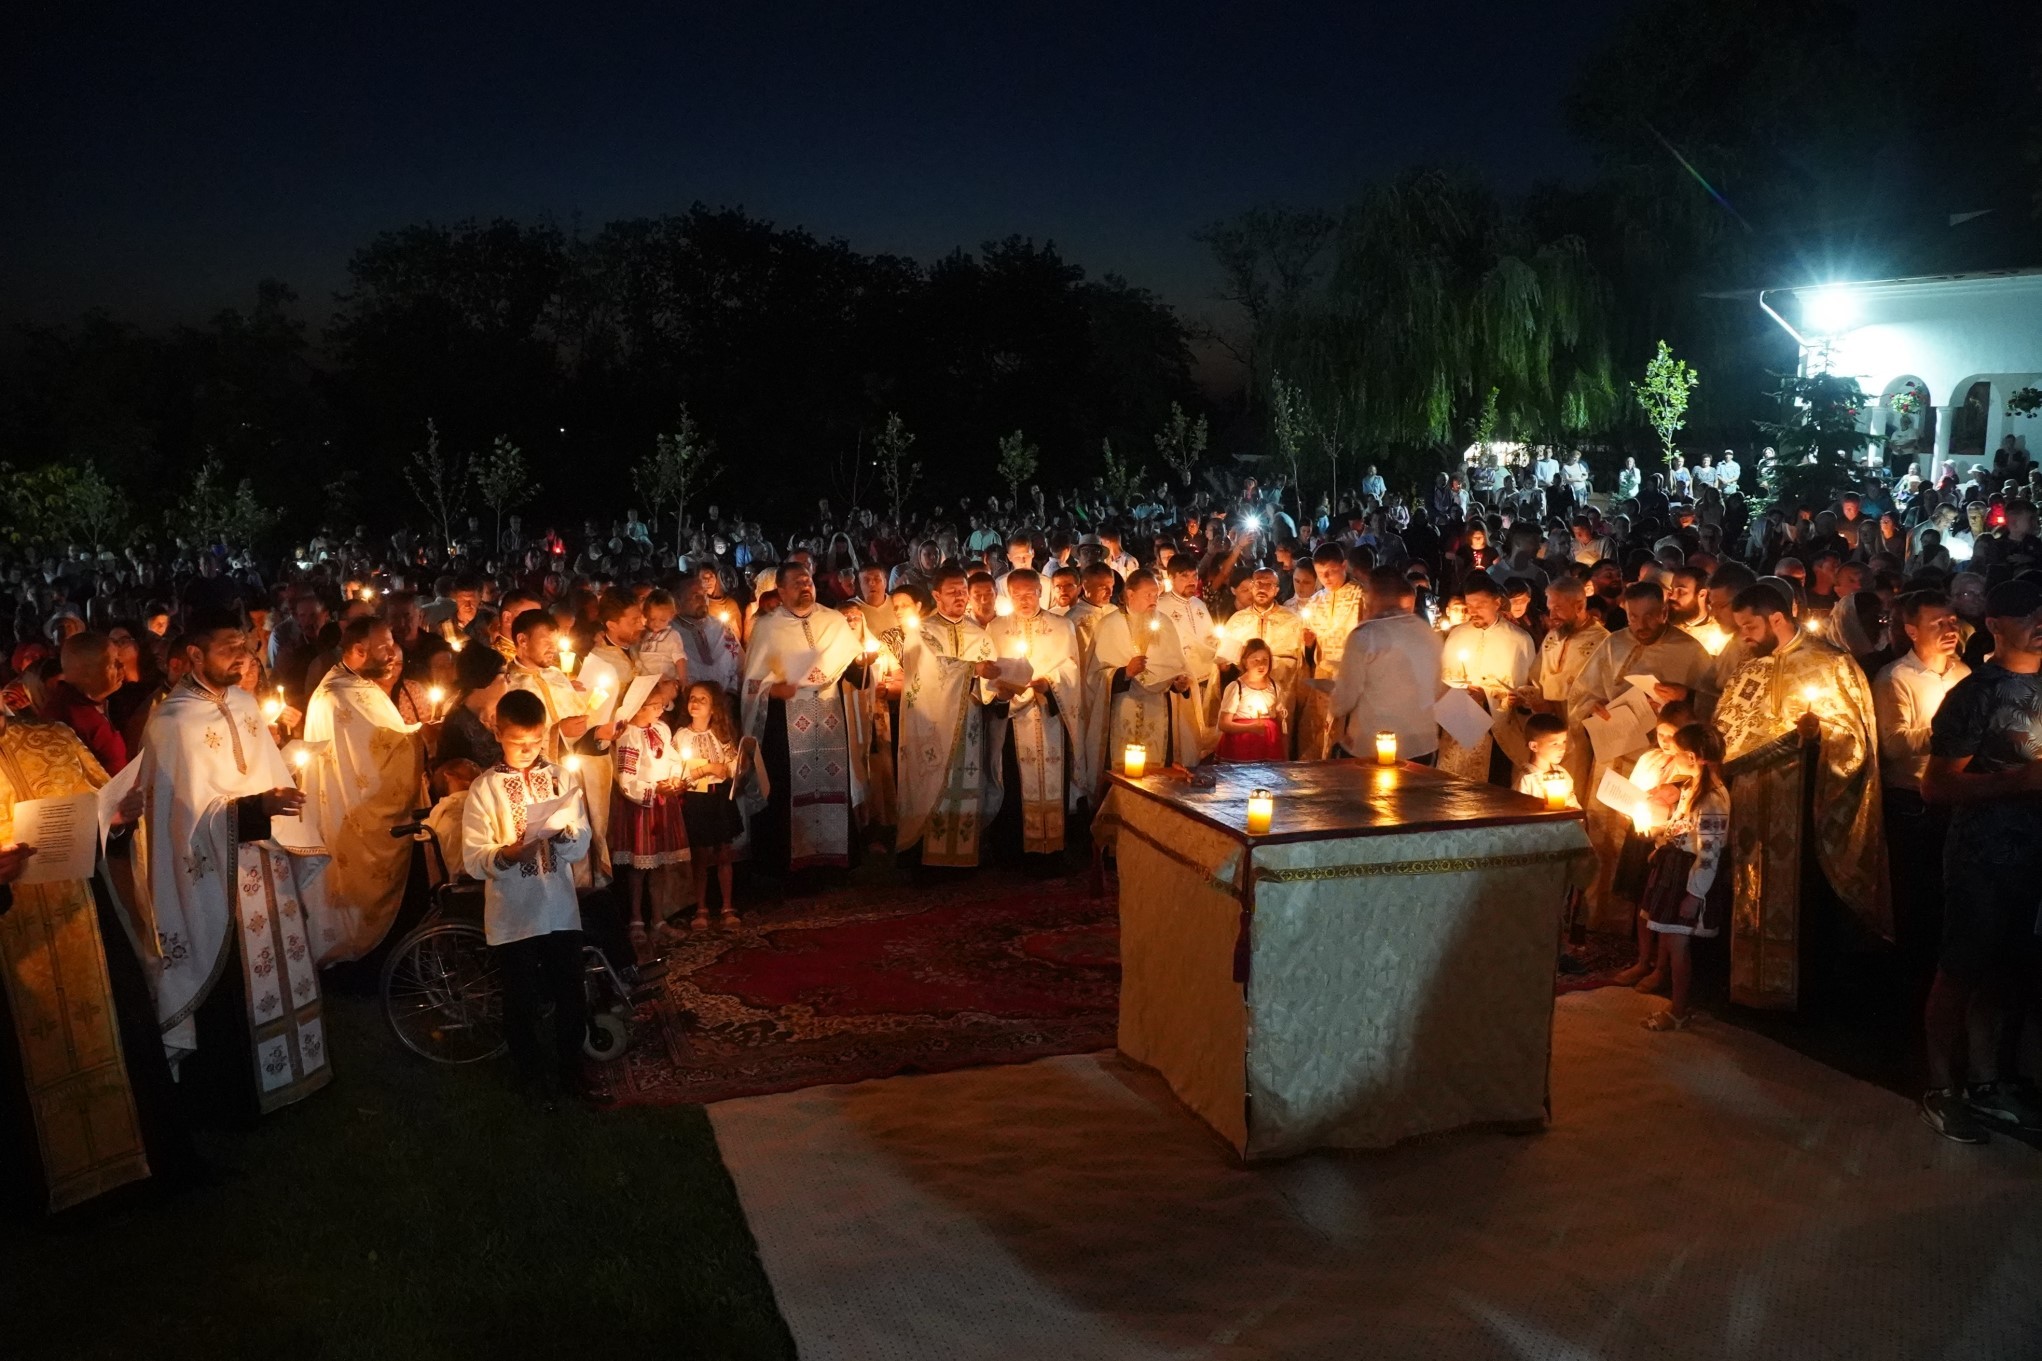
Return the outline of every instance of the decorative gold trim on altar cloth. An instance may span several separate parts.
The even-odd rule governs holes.
[[[1254,868],[1254,878],[1259,882],[1284,883],[1389,876],[1416,876],[1531,866],[1590,858],[1594,854],[1588,846],[1560,850],[1477,857],[1466,857],[1382,862],[1378,863],[1289,869]]]

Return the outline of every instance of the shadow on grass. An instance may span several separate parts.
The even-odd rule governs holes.
[[[215,1187],[86,1207],[43,1228],[0,1227],[0,1331],[8,1358],[402,1358],[592,1355],[790,1359],[795,1353],[701,1107],[592,1112],[569,1104],[549,1113],[515,1095],[502,1064],[440,1069],[399,1051],[369,999],[332,997],[326,1011],[337,1057],[335,1084],[244,1135],[206,1136],[205,1152],[228,1171]]]

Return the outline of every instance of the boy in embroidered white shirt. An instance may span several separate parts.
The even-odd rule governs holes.
[[[498,702],[496,719],[503,760],[471,784],[462,818],[462,861],[465,872],[484,883],[484,937],[500,959],[505,985],[505,1029],[511,1053],[523,1078],[542,1089],[548,1084],[535,1027],[544,1000],[554,1003],[553,1037],[558,1069],[553,1081],[586,1099],[599,1100],[583,1075],[581,1057],[588,1017],[582,965],[583,930],[572,867],[589,853],[590,825],[577,774],[542,758],[548,734],[544,703],[530,691],[509,691]],[[570,794],[575,797],[552,833],[526,836],[531,806]]]

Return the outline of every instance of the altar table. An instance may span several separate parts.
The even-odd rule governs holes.
[[[1411,763],[1388,767],[1349,761],[1208,767],[1218,785],[1201,790],[1167,774],[1113,778],[1094,831],[1117,854],[1122,968],[1118,1046],[1125,1055],[1160,1072],[1180,1098],[1249,1161],[1330,1147],[1379,1148],[1416,1135],[1479,1123],[1536,1127],[1545,1120],[1558,924],[1569,886],[1587,881],[1593,862],[1581,814]],[[1248,794],[1259,787],[1274,794],[1274,820],[1267,835],[1245,831]]]

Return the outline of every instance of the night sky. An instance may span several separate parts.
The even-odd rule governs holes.
[[[566,226],[678,210],[699,199],[924,261],[1010,232],[1051,239],[1092,273],[1115,271],[1200,314],[1213,281],[1194,228],[1262,201],[1334,205],[1355,187],[1418,161],[1469,165],[1507,188],[1586,173],[1585,156],[1563,131],[1558,104],[1580,58],[1623,6],[1610,0],[1556,6],[1438,4],[1012,6],[986,16],[968,6],[730,5],[264,6],[233,17],[229,5],[36,6],[16,17],[0,77],[8,205],[0,231],[0,317],[55,321],[96,305],[137,321],[198,320],[221,305],[246,303],[259,276],[284,278],[320,315],[352,249],[381,229],[433,218],[550,216]]]

